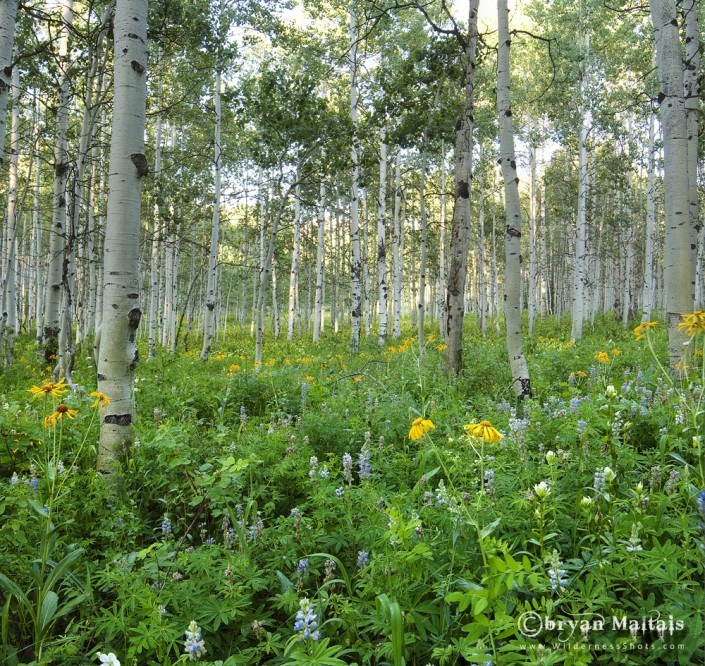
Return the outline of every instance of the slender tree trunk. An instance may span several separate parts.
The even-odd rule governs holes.
[[[586,113],[584,106],[585,71],[586,63],[583,59],[580,64],[580,103],[579,160],[578,209],[576,225],[576,232],[574,264],[572,322],[571,337],[576,341],[582,340],[583,324],[586,317],[586,295],[588,283],[587,266],[587,206],[588,162],[587,137],[588,131]]]
[[[506,217],[505,253],[506,257],[504,302],[507,343],[514,391],[519,401],[531,396],[531,387],[526,359],[523,352],[521,311],[519,300],[521,260],[520,249],[521,227],[521,213],[515,155],[510,90],[510,48],[509,13],[506,0],[498,0],[498,55],[497,78],[497,105],[499,121],[500,143],[500,161],[504,180]]]
[[[538,281],[537,277],[538,271],[538,257],[537,246],[538,242],[537,223],[537,214],[538,200],[536,147],[530,142],[529,149],[529,166],[530,184],[529,191],[530,195],[529,206],[529,268],[528,309],[528,335],[532,335],[538,308]]]
[[[208,281],[204,315],[204,336],[203,345],[200,357],[202,361],[207,361],[210,354],[213,335],[213,329],[217,322],[216,303],[218,257],[219,240],[221,195],[221,73],[218,68],[215,73],[214,107],[215,111],[214,166],[214,198],[209,255],[208,276]]]
[[[134,434],[133,425],[135,413],[134,386],[134,371],[137,363],[136,334],[141,316],[139,293],[140,286],[139,263],[140,207],[141,179],[147,172],[147,162],[144,153],[144,140],[146,96],[147,38],[147,0],[117,0],[114,24],[115,46],[114,83],[116,100],[112,122],[108,208],[104,255],[104,280],[103,289],[105,304],[101,328],[98,367],[98,390],[110,399],[110,403],[101,409],[100,438],[98,453],[98,470],[107,473],[113,472],[121,449],[132,444]]]
[[[66,186],[70,167],[67,149],[67,137],[70,103],[68,69],[69,64],[68,57],[69,36],[73,19],[73,0],[64,0],[61,5],[62,25],[60,29],[59,64],[59,79],[56,122],[56,134],[54,156],[54,186],[53,215],[49,241],[49,261],[47,271],[47,283],[45,296],[44,327],[42,341],[39,350],[47,362],[54,360],[58,352],[58,340],[60,325],[60,314],[63,260],[66,242],[67,205],[66,196]]]
[[[153,229],[151,241],[150,286],[150,297],[148,326],[149,336],[148,345],[149,349],[148,359],[156,358],[158,332],[157,328],[159,296],[159,267],[161,223],[161,202],[162,198],[161,175],[162,135],[162,115],[160,111],[156,119],[155,142],[155,163],[153,180],[155,185],[153,215]],[[163,84],[160,67],[158,78],[157,108],[161,110]]]
[[[299,272],[301,237],[301,169],[299,164],[297,171],[297,182],[295,194],[294,233],[289,287],[288,314],[287,340],[292,342],[294,335],[294,330],[297,311],[297,306],[299,283]]]
[[[351,119],[354,133],[351,150],[352,172],[350,212],[351,273],[351,334],[350,347],[351,353],[357,353],[359,349],[362,319],[361,251],[360,246],[359,217],[359,164],[357,132],[358,128],[357,99],[358,95],[357,84],[357,54],[358,32],[354,8],[351,3],[349,10],[350,50],[350,74],[351,82],[350,105]]]
[[[19,106],[20,90],[19,69],[15,68],[12,72],[12,105],[11,126],[9,150],[9,177],[7,199],[7,207],[5,264],[2,271],[4,280],[2,297],[4,303],[2,312],[3,328],[4,363],[6,367],[12,365],[14,358],[14,338],[17,319],[16,286],[17,275],[16,271],[18,218],[18,172],[19,150]]]
[[[401,297],[403,274],[403,256],[401,250],[402,237],[401,230],[401,204],[402,200],[401,181],[401,149],[397,148],[395,168],[395,198],[394,221],[393,255],[394,263],[394,286],[393,309],[393,338],[398,338],[401,334]]]
[[[386,212],[387,151],[386,132],[384,127],[380,130],[380,151],[379,200],[377,230],[377,273],[379,292],[379,311],[378,344],[384,345],[387,337],[388,289],[387,284]]]
[[[425,353],[425,340],[424,333],[426,300],[425,296],[426,288],[427,241],[428,232],[427,225],[427,217],[425,197],[425,184],[427,164],[426,146],[427,142],[427,133],[424,131],[422,142],[421,166],[419,188],[421,233],[420,244],[419,290],[417,324],[419,351],[421,358]]]
[[[439,322],[439,330],[442,336],[446,328],[444,303],[446,288],[446,260],[445,255],[446,233],[446,170],[445,147],[442,141],[441,148],[441,164],[439,214],[439,273],[437,303]]]
[[[665,240],[664,263],[666,314],[668,323],[670,367],[675,373],[677,364],[681,363],[687,338],[685,330],[677,328],[684,314],[690,312],[694,299],[691,291],[692,255],[689,210],[688,152],[687,127],[681,53],[675,0],[650,0],[651,12],[656,38],[656,44],[659,67],[660,91],[659,95],[663,134],[666,235]]]
[[[318,225],[317,248],[316,273],[315,300],[315,305],[313,329],[313,342],[319,342],[322,329],[323,307],[324,263],[325,241],[325,207],[326,187],[323,177],[321,177],[319,192]]]
[[[470,0],[469,7],[468,33],[464,44],[465,60],[465,72],[464,109],[456,126],[455,158],[456,162],[454,204],[450,245],[451,263],[448,279],[448,291],[446,304],[445,361],[446,372],[450,374],[459,374],[462,369],[462,336],[463,330],[465,289],[467,278],[467,260],[470,238],[470,208],[474,112],[474,88],[475,60],[477,37],[477,10],[479,0]]]

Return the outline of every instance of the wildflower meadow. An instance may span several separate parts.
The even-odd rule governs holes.
[[[231,331],[206,364],[192,350],[139,362],[135,383],[137,441],[123,451],[115,475],[96,473],[99,421],[110,397],[95,391],[95,365],[90,350],[79,350],[70,383],[54,375],[29,339],[17,339],[17,360],[0,379],[0,664],[164,666],[194,662],[223,666],[262,664],[312,665],[593,664],[704,664],[705,483],[703,457],[703,349],[705,317],[696,312],[683,321],[691,342],[677,376],[669,374],[666,326],[652,321],[627,329],[606,318],[577,345],[569,339],[569,322],[544,321],[526,345],[534,397],[515,403],[504,338],[492,332],[486,337],[468,320],[464,341],[465,373],[449,380],[444,371],[442,339],[429,328],[422,354],[410,333],[382,348],[371,338],[351,357],[344,334],[326,336],[321,343],[270,341],[258,365],[249,331]]]

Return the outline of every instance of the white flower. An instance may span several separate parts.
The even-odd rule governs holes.
[[[548,485],[544,480],[538,484],[534,485],[534,492],[536,496],[540,501],[547,497],[550,493],[550,489]]]
[[[551,450],[549,450],[545,455],[546,460],[548,464],[552,464],[554,462],[555,458],[555,453]]]
[[[609,467],[607,465],[604,469],[605,480],[606,479],[608,483],[612,482],[616,477],[616,473]]]
[[[97,655],[101,663],[102,664],[106,664],[109,666],[121,666],[120,662],[115,654],[111,652],[107,654],[99,652],[98,651]]]

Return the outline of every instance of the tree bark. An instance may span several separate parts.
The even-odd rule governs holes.
[[[445,360],[446,373],[459,374],[462,369],[462,339],[465,304],[465,289],[467,278],[467,261],[470,238],[470,211],[474,110],[474,83],[477,36],[477,12],[479,0],[470,0],[469,7],[468,34],[464,45],[465,65],[465,82],[464,109],[456,125],[455,150],[455,186],[450,249],[451,261],[448,279],[448,290],[446,303]]]
[[[521,224],[521,216],[513,132],[510,89],[510,39],[507,0],[498,0],[498,55],[497,78],[497,106],[499,122],[500,144],[500,160],[504,182],[506,218],[505,253],[506,258],[505,275],[505,316],[507,345],[512,375],[512,384],[518,401],[531,396],[531,388],[527,363],[523,352],[520,295],[521,257],[520,252]]]
[[[349,10],[350,50],[350,75],[351,79],[350,110],[353,129],[353,137],[351,151],[352,172],[350,214],[351,272],[351,332],[350,347],[351,353],[357,353],[359,349],[361,332],[362,316],[361,254],[359,223],[359,180],[360,176],[357,133],[358,125],[357,99],[358,95],[357,84],[357,52],[358,32],[354,8],[351,3]]]
[[[115,46],[114,66],[115,106],[113,111],[109,177],[108,211],[105,236],[103,290],[104,305],[98,357],[98,390],[110,399],[110,403],[101,409],[100,438],[97,463],[99,472],[113,473],[122,449],[131,445],[134,437],[133,425],[135,416],[134,373],[137,362],[136,335],[141,316],[140,297],[139,251],[141,179],[147,174],[147,163],[144,153],[144,138],[146,103],[147,33],[147,0],[117,0],[114,24]]]
[[[388,307],[388,294],[386,257],[387,253],[386,244],[386,192],[387,170],[387,154],[386,131],[384,127],[380,130],[379,196],[377,230],[377,273],[379,293],[379,310],[378,345],[384,345],[386,341],[388,321],[387,317]]]
[[[650,0],[651,13],[656,37],[656,46],[659,68],[660,91],[659,95],[663,137],[664,163],[665,215],[666,220],[664,258],[665,302],[669,339],[669,354],[671,371],[676,372],[676,365],[682,362],[687,337],[684,330],[678,328],[682,315],[691,311],[694,299],[691,292],[692,256],[689,211],[688,150],[686,113],[684,95],[683,72],[676,7],[674,0]]]

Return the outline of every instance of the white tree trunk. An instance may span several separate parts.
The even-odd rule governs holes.
[[[289,286],[287,340],[292,342],[294,335],[294,331],[297,314],[297,307],[299,284],[299,272],[301,237],[301,168],[299,164],[297,168],[296,179],[297,181],[295,193],[294,234],[293,240],[292,257]]]
[[[520,290],[521,250],[520,246],[521,230],[521,214],[514,144],[510,89],[510,48],[509,13],[506,0],[498,0],[498,54],[497,77],[497,106],[499,122],[500,144],[500,162],[504,179],[506,218],[505,253],[506,257],[504,301],[507,345],[512,375],[512,386],[519,401],[532,396],[527,363],[523,352],[521,311],[519,294]]]
[[[675,372],[677,364],[681,362],[687,337],[684,330],[678,328],[683,314],[690,313],[694,299],[691,290],[691,276],[692,256],[689,211],[688,151],[686,112],[685,106],[682,62],[675,0],[650,0],[651,13],[656,37],[656,45],[659,67],[660,90],[659,94],[663,136],[664,159],[665,215],[666,220],[664,257],[665,303],[669,337],[669,353],[671,370]]]
[[[700,232],[700,212],[698,186],[699,140],[699,111],[701,100],[701,78],[700,63],[702,47],[698,17],[698,8],[696,0],[683,0],[683,11],[685,22],[685,41],[684,100],[686,116],[686,126],[688,169],[688,205],[692,268],[691,282],[693,283],[694,303],[694,310],[699,310],[702,304],[700,298],[700,290],[695,288],[697,267],[696,258]]]
[[[18,172],[19,150],[19,104],[20,90],[19,69],[15,68],[12,73],[12,104],[11,127],[9,150],[9,175],[7,199],[6,239],[5,264],[2,268],[4,280],[2,297],[4,303],[2,313],[4,329],[2,333],[4,350],[4,363],[6,367],[12,364],[14,357],[14,338],[17,321],[16,282],[17,277],[16,270],[18,219]]]
[[[397,148],[395,167],[395,197],[394,220],[393,255],[394,263],[394,283],[393,306],[393,338],[398,338],[401,334],[401,298],[403,274],[403,258],[401,250],[402,237],[401,222],[401,204],[402,200],[401,181],[401,149]]]
[[[110,403],[101,409],[100,438],[98,453],[98,471],[110,473],[115,469],[116,460],[123,448],[132,444],[134,434],[133,425],[135,414],[134,389],[134,371],[137,363],[136,334],[141,316],[139,294],[140,287],[139,256],[141,178],[147,174],[147,163],[144,153],[144,140],[146,96],[147,38],[147,0],[117,0],[114,24],[115,45],[114,68],[115,104],[112,121],[108,207],[104,254],[103,298],[105,302],[101,329],[98,366],[98,390],[110,398]]]
[[[213,329],[217,322],[216,301],[219,237],[221,196],[221,73],[218,68],[215,73],[214,105],[215,113],[214,160],[214,198],[209,255],[208,274],[208,282],[204,313],[204,337],[200,359],[207,362],[210,354],[213,336]]]
[[[70,103],[68,69],[68,55],[69,37],[73,19],[73,0],[64,0],[61,4],[62,21],[60,31],[60,40],[58,64],[60,73],[57,97],[56,132],[54,155],[54,187],[53,214],[49,240],[49,260],[47,270],[47,284],[46,288],[42,343],[39,349],[47,362],[53,362],[58,352],[58,340],[60,325],[60,311],[64,253],[66,244],[67,203],[66,198],[66,186],[70,167],[67,149],[67,137]]]
[[[387,154],[386,131],[384,127],[380,130],[379,197],[377,227],[377,273],[379,293],[379,311],[378,344],[383,346],[386,342],[388,321],[387,319],[388,309],[387,260],[386,235],[386,192],[387,170]]]
[[[0,0],[0,7],[0,165],[4,164],[4,150],[6,130],[6,116],[11,85],[13,52],[16,20],[18,5],[18,0]]]
[[[155,135],[155,161],[153,181],[155,186],[154,196],[152,237],[151,242],[150,287],[149,297],[150,295],[148,322],[148,359],[156,358],[158,333],[157,327],[159,298],[159,268],[161,224],[161,199],[162,195],[161,184],[162,129],[162,116],[161,111],[157,115]],[[157,108],[161,110],[163,84],[160,67],[158,78]]]
[[[313,331],[313,342],[319,342],[322,329],[322,324],[324,313],[323,299],[324,275],[325,233],[325,208],[326,186],[322,176],[319,191],[318,224],[317,249],[316,272],[315,305]]]
[[[441,164],[439,214],[439,250],[438,303],[439,330],[442,336],[446,328],[445,319],[446,266],[445,250],[446,238],[446,197],[447,175],[446,170],[445,147],[442,141],[441,148]]]
[[[537,215],[538,199],[537,166],[536,149],[534,145],[529,143],[529,174],[530,178],[529,193],[529,255],[528,318],[528,335],[532,335],[538,308],[537,306],[538,284],[537,276],[538,272],[538,254],[537,250],[538,238]]]
[[[420,248],[419,285],[418,299],[417,332],[420,358],[425,355],[425,338],[424,333],[426,300],[425,296],[426,288],[427,241],[428,232],[427,225],[427,217],[425,197],[425,184],[427,164],[426,147],[427,140],[426,131],[424,131],[422,143],[421,166],[419,188],[420,214],[421,229]]]
[[[571,337],[576,341],[582,340],[583,326],[586,317],[586,295],[588,283],[587,264],[587,209],[588,179],[587,118],[584,106],[585,74],[586,63],[583,59],[580,64],[580,91],[579,170],[578,193],[578,208],[576,226],[573,284],[573,296]]]
[[[470,237],[470,209],[474,115],[474,87],[475,59],[477,39],[477,12],[479,0],[469,0],[469,11],[468,30],[465,46],[465,69],[464,108],[456,126],[455,159],[455,187],[450,250],[451,262],[448,280],[448,291],[446,304],[445,359],[446,373],[460,374],[462,367],[462,338],[465,309],[465,292],[468,272],[467,266]]]
[[[359,219],[359,162],[357,133],[358,129],[357,96],[357,53],[358,33],[356,20],[353,5],[350,5],[349,12],[350,50],[350,74],[351,82],[350,105],[351,120],[353,128],[353,138],[351,151],[352,171],[350,211],[351,276],[351,332],[350,347],[351,353],[357,353],[359,349],[362,319],[361,249],[360,244]]]

